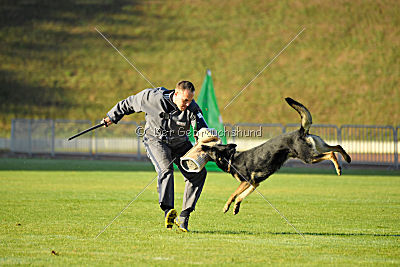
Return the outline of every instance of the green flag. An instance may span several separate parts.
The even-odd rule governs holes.
[[[216,98],[214,91],[213,84],[211,76],[211,71],[207,70],[206,76],[203,83],[200,93],[196,102],[202,110],[204,118],[209,128],[213,128],[217,130],[223,144],[226,144],[226,139],[223,122],[219,110]],[[195,141],[193,137],[193,129],[191,129],[190,142],[194,143]]]
[[[222,144],[227,144],[226,139],[223,122],[219,110],[215,94],[210,70],[207,70],[206,75],[200,93],[196,102],[202,110],[204,118],[209,128],[213,128],[217,130],[219,136],[222,140]],[[208,162],[206,166],[207,170],[212,171],[221,171],[214,162]],[[189,137],[191,142],[195,143],[193,135],[193,129],[191,129],[191,133]]]
[[[214,90],[213,83],[210,70],[207,70],[205,78],[199,95],[197,101],[197,103],[203,112],[203,116],[209,127],[217,130],[219,135],[222,140],[223,144],[226,144],[226,138],[224,134],[224,127],[221,115],[218,106],[217,101]]]

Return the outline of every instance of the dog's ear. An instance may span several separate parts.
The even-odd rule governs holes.
[[[225,145],[221,144],[217,144],[217,145],[211,147],[211,151],[227,154],[231,155],[229,154],[235,153],[237,144],[229,144]]]
[[[226,148],[225,149],[225,150],[227,154],[227,155],[231,156],[232,155],[236,152],[236,149],[237,145],[235,144],[227,144]]]
[[[212,150],[212,147],[207,145],[201,145],[202,149],[204,152],[208,152]]]
[[[230,150],[235,149],[236,150],[237,145],[235,144],[227,144],[227,148]]]
[[[212,146],[202,145],[202,150],[205,152],[219,152],[221,153],[226,152],[230,154],[230,153],[234,153],[236,150],[236,144],[228,144],[226,145],[219,144]]]

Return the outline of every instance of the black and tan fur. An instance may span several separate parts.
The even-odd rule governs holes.
[[[301,104],[290,98],[286,98],[287,103],[299,113],[301,117],[301,126],[298,130],[277,136],[258,146],[243,152],[237,152],[235,144],[209,146],[203,145],[202,149],[208,153],[212,161],[215,161],[218,167],[234,176],[240,183],[239,187],[236,190],[229,198],[222,211],[227,212],[232,202],[235,201],[233,213],[238,214],[241,202],[246,197],[255,190],[259,183],[265,180],[279,169],[289,158],[296,158],[310,164],[320,162],[324,160],[331,160],[335,167],[337,174],[341,176],[341,168],[334,153],[338,151],[349,164],[351,162],[351,158],[340,145],[332,146],[325,143],[320,136],[309,134],[309,129],[312,123],[312,118],[310,112]]]

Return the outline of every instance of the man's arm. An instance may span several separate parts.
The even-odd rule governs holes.
[[[193,100],[191,104],[189,105],[188,109],[192,111],[191,124],[193,129],[197,129],[195,130],[198,131],[203,128],[208,128],[208,126],[203,116],[201,108],[199,107],[197,103]]]
[[[102,121],[106,123],[106,127],[112,123],[117,123],[121,120],[123,116],[128,115],[133,113],[137,113],[142,111],[142,101],[146,94],[147,96],[149,92],[149,90],[144,90],[135,95],[130,96],[124,100],[120,101],[107,113],[107,117],[105,117]]]
[[[208,126],[204,118],[202,112],[201,114],[200,108],[195,115],[196,119],[195,118],[196,124],[196,130],[198,131],[203,128],[208,128]]]

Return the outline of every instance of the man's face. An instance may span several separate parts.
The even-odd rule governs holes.
[[[182,89],[176,89],[174,94],[173,101],[177,106],[179,110],[184,111],[189,105],[193,99],[194,97],[194,92],[193,94],[190,90]]]

